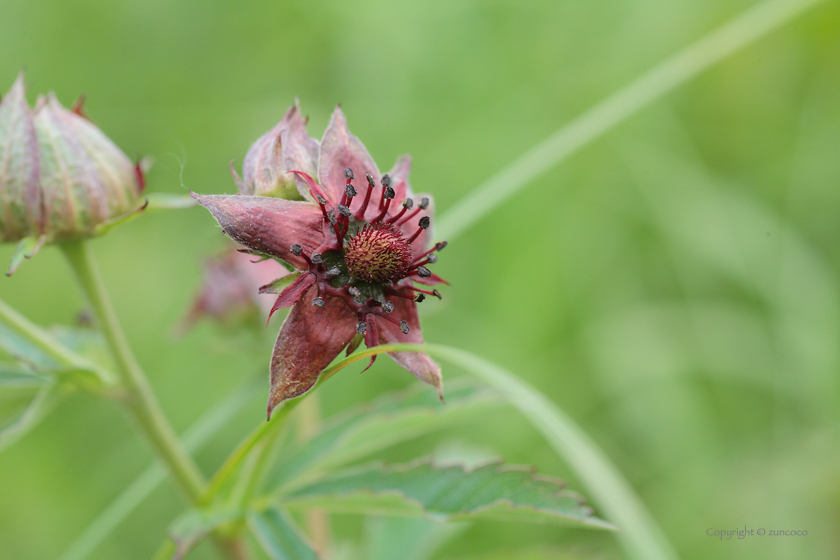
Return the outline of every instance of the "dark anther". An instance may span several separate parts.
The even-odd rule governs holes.
[[[314,253],[311,258],[311,261],[316,264],[320,264],[323,262],[322,255],[319,253]]]
[[[327,200],[322,196],[319,194],[317,194],[316,197],[317,201],[322,205],[326,205],[327,204]]]
[[[381,180],[381,184],[385,187],[389,187],[391,182],[391,179],[389,175],[385,174],[382,178]]]
[[[337,267],[332,267],[325,272],[329,276],[336,276],[340,275],[340,269]]]
[[[395,197],[395,193],[394,189],[389,186],[386,186],[383,195],[385,199],[392,199]]]
[[[337,207],[339,211],[343,216],[348,217],[352,214],[349,208],[343,205],[339,204]]]
[[[430,218],[427,216],[425,216],[420,219],[418,224],[420,228],[427,229],[430,225]]]
[[[370,187],[374,187],[375,185],[375,181],[373,177],[369,174],[366,174],[366,178],[368,182]]]
[[[413,301],[417,303],[423,302],[425,299],[425,294],[421,293],[419,293],[415,296]]]
[[[394,304],[390,301],[386,301],[386,302],[382,304],[383,311],[387,313],[391,313],[392,312],[394,308]]]
[[[428,263],[433,264],[439,261],[437,255],[431,254],[430,253],[427,258]]]
[[[296,256],[300,256],[302,253],[302,246],[298,244],[293,244],[290,248],[291,253],[295,255]]]
[[[356,333],[360,335],[364,335],[367,329],[367,323],[363,321],[359,321],[356,326]]]
[[[335,215],[334,210],[330,210],[328,214],[328,218],[331,224],[332,225],[336,225],[336,219]]]
[[[424,266],[419,266],[417,269],[418,276],[422,278],[426,278],[430,277],[432,273],[429,269]],[[313,257],[313,263],[314,261],[314,255]]]
[[[344,171],[344,175],[347,180],[351,180],[354,179],[354,174],[350,167],[346,167]]]
[[[406,208],[407,209],[411,209],[413,205],[413,200],[410,198],[405,198],[402,203],[402,206]]]
[[[423,197],[420,202],[419,207],[420,209],[424,210],[429,206],[430,202],[429,198],[425,197]]]
[[[435,250],[440,251],[446,247],[448,243],[447,241],[443,241],[435,244]]]
[[[409,327],[406,321],[402,321],[398,324],[401,330],[404,334],[408,334],[409,332]]]
[[[318,307],[322,307],[325,305],[325,301],[321,297],[317,297],[313,300],[312,304]]]
[[[437,289],[433,289],[433,295],[442,300],[442,296],[438,290]]]
[[[357,194],[357,192],[352,184],[347,184],[345,188],[345,194],[350,198],[354,198]]]

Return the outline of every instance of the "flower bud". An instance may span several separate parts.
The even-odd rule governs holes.
[[[242,179],[231,169],[240,192],[244,194],[275,197],[293,200],[303,200],[309,192],[304,182],[290,171],[301,171],[310,175],[316,175],[317,159],[319,143],[308,135],[305,128],[306,122],[302,116],[299,106],[296,102],[287,112],[281,121],[252,145],[247,154],[244,162]],[[301,181],[300,188],[297,181]]]
[[[102,232],[103,228],[132,215],[141,208],[140,197],[143,185],[141,171],[94,125],[78,109],[70,111],[61,106],[53,94],[39,98],[34,109],[30,110],[25,99],[23,80],[21,75],[7,96],[0,101],[0,241],[21,241],[20,247],[34,247],[29,256],[42,244],[92,236]],[[10,272],[19,264],[20,255],[16,254]]]

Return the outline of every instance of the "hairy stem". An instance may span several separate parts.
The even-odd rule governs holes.
[[[125,394],[121,401],[160,459],[167,467],[178,488],[190,504],[197,503],[204,487],[204,478],[198,467],[179,439],[163,412],[142,369],[132,351],[108,296],[91,248],[86,240],[64,242],[61,247],[97,319],[99,326],[115,360],[118,375]],[[214,541],[221,552],[226,556],[233,559],[248,558],[247,551],[238,540],[215,537]]]
[[[204,484],[203,477],[190,455],[186,452],[163,413],[139,364],[133,354],[115,313],[89,244],[82,240],[63,243],[61,247],[78,281],[90,304],[116,363],[118,375],[127,395],[123,401],[136,423],[156,452],[169,469],[181,492],[192,503],[198,498]]]

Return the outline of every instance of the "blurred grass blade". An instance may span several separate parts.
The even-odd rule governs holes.
[[[770,0],[756,5],[670,57],[599,103],[578,117],[473,190],[440,216],[437,227],[439,238],[452,240],[531,182],[565,159],[638,111],[696,76],[711,66],[762,37],[822,0]]]
[[[439,548],[469,527],[470,523],[458,523],[442,524],[423,519],[393,517],[371,518],[366,525],[365,547],[361,554],[355,556],[359,560],[392,560],[396,558],[403,560],[429,560]]]
[[[250,514],[248,518],[249,527],[264,551],[271,560],[318,560],[319,557],[310,545],[305,542],[303,537],[289,516],[284,512],[273,508],[262,512]]]
[[[52,384],[53,380],[49,377],[38,374],[16,363],[4,362],[0,364],[0,390],[9,389],[24,389],[41,387],[47,385]]]
[[[0,427],[0,453],[37,425],[40,421],[55,405],[60,399],[60,389],[52,384],[40,389],[33,399],[29,402],[17,416]]]
[[[440,522],[478,520],[490,520],[569,524],[591,528],[612,529],[616,527],[594,516],[591,508],[584,506],[580,495],[564,488],[563,481],[537,475],[531,468],[489,464],[470,470],[461,465],[440,466],[427,460],[406,465],[383,466],[377,465],[353,469],[334,475],[278,497],[284,507],[313,507],[338,513],[346,513],[424,517]]]
[[[94,520],[57,560],[80,560],[86,557],[166,478],[166,470],[156,461],[138,477],[106,508]],[[183,437],[185,447],[191,452],[198,450],[242,409],[265,384],[262,379],[234,393],[217,404],[186,431]]]
[[[631,486],[601,450],[577,424],[537,390],[519,379],[511,373],[482,358],[461,350],[437,345],[423,346],[425,351],[432,355],[462,367],[495,388],[528,419],[572,469],[585,487],[588,495],[608,520],[618,526],[620,531],[616,533],[629,558],[640,560],[675,560],[678,556]]]

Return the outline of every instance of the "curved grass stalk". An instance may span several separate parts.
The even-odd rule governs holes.
[[[576,118],[474,189],[441,215],[437,222],[438,236],[451,241],[530,183],[564,160],[643,108],[695,77],[710,67],[771,32],[822,0],[768,0],[753,7],[665,60],[588,110]]]

